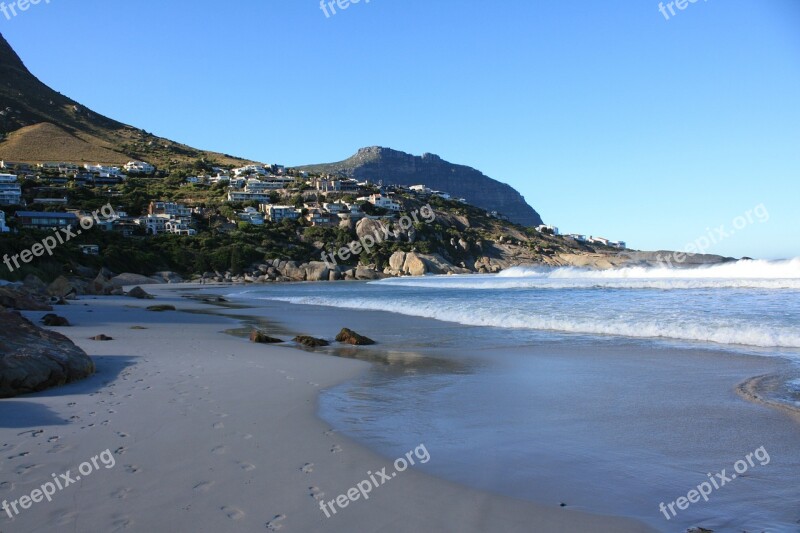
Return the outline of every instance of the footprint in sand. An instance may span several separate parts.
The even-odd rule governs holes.
[[[132,528],[134,523],[130,517],[126,516],[118,516],[112,524],[114,530],[124,530]]]
[[[26,457],[26,456],[30,455],[30,452],[23,452],[16,455],[7,457],[9,460],[22,457]]]
[[[127,433],[121,432],[117,432],[117,435],[122,438],[127,438],[129,435]]]
[[[29,430],[24,432],[17,434],[17,436],[22,436],[28,434],[30,434],[32,438],[33,437],[37,437],[43,433],[44,433],[44,430]]]
[[[282,515],[276,515],[271,521],[266,524],[267,529],[272,531],[276,531],[282,529],[283,525],[281,524],[286,518],[286,516],[281,514]]]
[[[223,445],[215,447],[210,452],[216,455],[222,455],[226,453],[227,451],[227,447]]]
[[[317,487],[313,486],[309,488],[311,498],[312,496],[316,501],[320,501],[324,498],[325,494],[325,493],[321,491],[322,490]]]
[[[77,511],[59,510],[51,513],[51,519],[57,523],[57,525],[65,526],[74,523],[77,518],[78,513]]]
[[[33,464],[29,464],[27,465],[23,465],[18,468],[15,472],[17,475],[24,475],[31,471],[32,470],[42,467],[44,465]]]
[[[335,434],[337,432],[333,429],[328,430],[323,433],[326,436],[331,436]]]
[[[256,469],[256,466],[250,463],[244,462],[239,462],[238,465],[245,471],[251,471]]]
[[[14,483],[9,481],[2,481],[4,482],[0,482],[0,491],[10,491],[14,489],[15,487]]]
[[[220,509],[226,514],[229,519],[236,521],[241,519],[246,515],[243,511],[237,508],[225,506]]]
[[[342,447],[337,444],[336,444],[331,447],[331,453],[338,453],[342,451]]]
[[[60,438],[60,436],[51,436],[47,441],[48,443],[52,443],[58,441]]]
[[[132,490],[129,488],[121,488],[111,494],[112,497],[118,499],[126,499]]]
[[[117,448],[114,452],[115,455],[122,455],[126,453],[127,449],[123,446]]]
[[[193,489],[195,492],[204,493],[208,493],[211,489],[213,487],[214,483],[213,481],[205,481],[207,482],[202,482],[194,486]]]
[[[314,464],[312,463],[306,463],[300,470],[304,473],[308,474],[309,473],[313,472]]]
[[[125,465],[125,469],[127,473],[134,474],[135,474],[141,471],[141,468],[135,465]]]

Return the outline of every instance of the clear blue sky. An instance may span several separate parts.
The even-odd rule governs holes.
[[[327,19],[316,0],[162,1],[50,0],[7,20],[0,15],[0,30],[35,74],[55,89],[108,116],[193,146],[289,165],[343,160],[362,146],[381,145],[414,153],[433,152],[452,162],[470,165],[517,188],[547,221],[564,230],[622,239],[639,249],[680,248],[722,225],[731,230],[734,218],[763,203],[770,221],[750,224],[708,250],[713,253],[774,258],[800,256],[800,1],[794,0],[699,0],[666,21],[654,0],[590,2],[583,0],[481,2],[444,0],[363,0]]]

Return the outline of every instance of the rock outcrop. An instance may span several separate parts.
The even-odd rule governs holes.
[[[94,373],[95,365],[85,352],[61,334],[39,328],[18,314],[0,309],[0,399],[36,392],[82,379]]]
[[[336,341],[342,343],[360,346],[365,345],[372,345],[376,342],[367,337],[361,335],[347,328],[343,328],[336,338]]]
[[[253,329],[250,334],[250,341],[254,343],[265,344],[271,344],[282,343],[283,341],[277,338],[271,337],[260,331]]]
[[[298,336],[293,339],[296,343],[309,347],[321,347],[328,346],[329,342],[323,339],[320,339],[308,336]]]

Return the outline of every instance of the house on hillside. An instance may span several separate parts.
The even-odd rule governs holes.
[[[0,205],[17,205],[21,204],[21,187],[15,174],[0,174]]]
[[[146,175],[153,174],[156,170],[154,166],[146,162],[138,161],[129,161],[124,167],[125,171],[129,174],[142,174]]]
[[[280,222],[285,219],[296,220],[300,218],[300,211],[292,206],[283,206],[267,204],[265,205],[261,204],[260,210],[265,213],[270,221],[274,223]]]
[[[65,228],[71,226],[77,227],[79,220],[75,214],[71,213],[56,213],[44,212],[22,211],[15,212],[15,218],[20,227],[34,229],[42,229]]]

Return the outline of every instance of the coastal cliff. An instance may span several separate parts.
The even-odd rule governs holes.
[[[427,153],[420,156],[416,156],[389,148],[374,146],[359,149],[355,155],[343,161],[336,163],[312,165],[297,167],[301,170],[318,173],[341,175],[362,180],[368,179],[406,186],[424,185],[432,189],[445,191],[455,197],[463,197],[471,204],[489,211],[496,211],[508,217],[509,221],[526,226],[537,226],[543,223],[539,214],[527,204],[523,196],[510,186],[493,179],[473,168],[448,162],[436,155]]]

